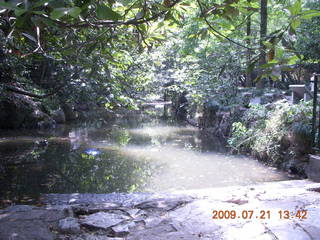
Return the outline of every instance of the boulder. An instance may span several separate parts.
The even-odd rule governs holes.
[[[306,173],[309,179],[310,179],[316,182],[320,182],[320,157],[316,155],[311,155],[310,153],[309,158],[309,162],[307,166],[305,168]]]
[[[29,97],[20,94],[10,93],[6,93],[0,100],[0,129],[7,129],[30,128],[49,128],[54,127],[55,121],[47,114],[42,111],[42,107],[40,103],[36,103],[34,100]]]
[[[63,110],[59,108],[59,109],[55,111],[52,114],[52,118],[57,122],[55,123],[62,124],[66,122],[66,118],[65,114]]]
[[[43,129],[52,128],[54,127],[56,123],[54,119],[53,119],[47,114],[43,112],[39,109],[34,110],[30,116],[27,116],[25,124],[23,124],[23,127],[28,128],[38,128]]]
[[[80,227],[80,223],[79,225],[78,220],[72,217],[68,217],[64,219],[60,219],[58,227],[60,232],[68,234],[76,234],[81,232]]]
[[[127,215],[113,213],[103,212],[96,212],[98,213],[91,214],[87,216],[83,219],[81,219],[81,225],[82,225],[88,228],[110,230],[110,228],[115,226],[120,223],[125,221],[126,220],[130,219],[130,217],[126,216]]]

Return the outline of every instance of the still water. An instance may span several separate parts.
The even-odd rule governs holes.
[[[108,127],[78,126],[62,126],[52,131],[1,131],[0,136],[0,200],[9,200],[22,203],[34,202],[38,199],[41,193],[98,193],[121,192],[153,192],[192,189],[238,185],[245,185],[261,182],[287,180],[287,175],[273,168],[267,167],[253,159],[243,156],[235,156],[227,154],[225,149],[218,139],[202,136],[196,128],[190,127],[173,126],[157,123],[143,123],[130,127],[119,123]]]

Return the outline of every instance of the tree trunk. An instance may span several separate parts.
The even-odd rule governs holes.
[[[260,53],[259,64],[260,66],[266,63],[266,48],[262,42],[266,40],[267,30],[267,22],[268,18],[267,7],[267,0],[260,0]],[[260,79],[257,83],[257,88],[262,89],[264,86],[265,80],[264,78],[260,78]],[[260,75],[262,73],[261,69],[260,71]]]
[[[249,68],[251,57],[251,51],[249,48],[247,51],[246,62],[247,60],[246,82],[245,85],[247,87],[252,87],[253,84],[252,79],[251,70],[250,72]],[[251,43],[251,38],[250,40],[251,34],[251,14],[249,13],[247,17],[247,21],[246,32],[247,39],[246,41],[247,47],[250,47]],[[250,1],[252,0],[247,0],[248,3],[252,2]]]

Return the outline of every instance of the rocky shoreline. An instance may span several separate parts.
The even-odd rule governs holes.
[[[96,240],[119,239],[240,239],[316,239],[320,234],[320,183],[316,183],[306,180],[294,180],[292,181],[274,182],[248,186],[239,186],[154,194],[141,193],[129,194],[114,193],[110,194],[49,194],[44,196],[44,206],[36,206],[16,205],[0,210],[0,240],[30,239],[37,240]],[[234,211],[236,217],[232,219],[226,215],[227,211]],[[290,216],[286,220],[285,211],[290,211]],[[214,211],[221,211],[214,220]]]

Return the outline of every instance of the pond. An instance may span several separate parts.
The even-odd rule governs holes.
[[[273,168],[268,167],[249,157],[229,155],[220,140],[201,135],[199,130],[192,127],[168,125],[158,121],[130,124],[125,121],[120,121],[108,127],[78,126],[61,126],[51,131],[1,131],[0,136],[0,200],[5,201],[10,201],[22,203],[34,203],[38,201],[41,193],[99,193],[122,192],[154,192],[195,189],[236,185],[244,185],[262,182],[288,180],[288,175]]]

